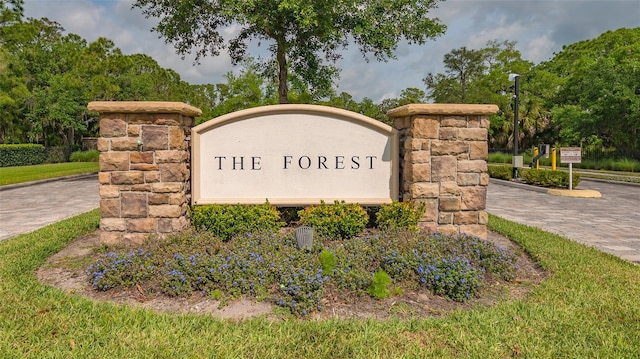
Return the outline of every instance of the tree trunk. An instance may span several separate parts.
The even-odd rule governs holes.
[[[287,79],[288,75],[286,57],[285,50],[284,41],[278,41],[277,50],[277,60],[279,68],[279,72],[278,76],[279,82],[278,92],[279,94],[279,104],[288,104],[288,88]]]

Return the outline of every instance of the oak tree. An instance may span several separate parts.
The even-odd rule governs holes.
[[[236,64],[245,58],[249,44],[254,40],[260,44],[266,41],[272,57],[277,61],[278,71],[279,103],[288,103],[288,72],[294,73],[312,89],[327,90],[337,76],[337,71],[333,64],[341,57],[338,51],[353,43],[357,45],[364,56],[373,55],[378,62],[394,58],[394,52],[401,40],[421,44],[444,33],[445,27],[437,18],[429,18],[428,13],[440,0],[219,0],[188,0],[178,1],[156,0],[137,0],[133,7],[139,7],[147,17],[159,17],[159,23],[154,29],[168,42],[173,43],[178,53],[185,55],[195,50],[196,61],[207,55],[218,56],[223,49],[228,49],[232,64]]]
[[[608,149],[613,149],[640,157],[640,27],[631,29],[622,28],[615,31],[609,31],[594,39],[582,41],[566,46],[549,61],[539,65],[540,69],[550,74],[558,90],[549,99],[554,114],[553,121],[558,126],[560,143],[570,145],[597,143]]]

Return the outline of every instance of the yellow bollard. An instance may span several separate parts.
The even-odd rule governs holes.
[[[536,146],[536,148],[534,148],[534,150],[533,154],[534,158],[538,156],[539,152],[539,150]],[[535,164],[536,170],[540,169],[539,168],[539,161],[537,160],[536,159]]]
[[[555,171],[556,169],[556,148],[554,147],[551,151],[551,156],[552,170]]]

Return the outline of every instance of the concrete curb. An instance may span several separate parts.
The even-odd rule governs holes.
[[[98,172],[92,172],[90,173],[86,173],[82,174],[65,176],[46,179],[34,181],[20,183],[0,186],[0,192],[12,189],[25,187],[33,185],[51,182],[65,180],[70,180],[88,178],[95,176],[97,177]]]
[[[567,189],[550,189],[546,192],[551,195],[571,197],[580,198],[601,198],[602,196],[600,192],[595,190],[579,189],[575,189],[571,190]]]

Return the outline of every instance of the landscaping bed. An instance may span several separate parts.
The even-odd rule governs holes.
[[[243,319],[256,316],[279,317],[289,317],[288,311],[278,307],[278,287],[268,291],[260,294],[258,298],[240,293],[230,297],[227,293],[220,293],[221,297],[199,291],[170,295],[162,291],[158,282],[151,280],[128,286],[121,286],[106,290],[98,290],[93,286],[87,268],[104,254],[104,248],[99,242],[97,231],[91,235],[78,238],[61,251],[50,257],[37,272],[38,278],[44,283],[61,289],[67,293],[78,294],[94,300],[139,306],[162,312],[193,313],[205,314],[220,318]],[[437,295],[427,288],[413,285],[404,288],[394,287],[396,292],[383,299],[377,299],[360,290],[347,290],[329,286],[324,289],[319,300],[321,309],[304,314],[311,318],[415,318],[444,315],[454,310],[491,305],[498,302],[523,297],[546,277],[545,272],[516,245],[505,237],[490,231],[488,241],[501,247],[513,255],[515,267],[512,277],[507,280],[494,276],[487,276],[476,295],[464,301],[456,301],[441,295]],[[298,316],[302,313],[294,311]]]

